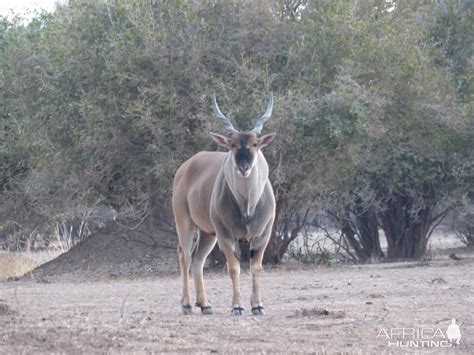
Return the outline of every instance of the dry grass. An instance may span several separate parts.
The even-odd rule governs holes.
[[[0,254],[0,281],[6,280],[7,278],[14,277],[18,277],[23,275],[29,271],[33,270],[34,268],[38,266],[37,262],[31,258],[20,253],[6,252]]]
[[[57,251],[31,252],[12,252],[6,251],[4,252],[0,251],[0,281],[3,281],[9,278],[15,277],[19,277],[41,265],[42,264],[47,262],[58,256],[61,252]]]

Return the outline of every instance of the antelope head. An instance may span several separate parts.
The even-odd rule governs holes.
[[[249,176],[256,164],[258,151],[273,141],[276,134],[272,133],[259,137],[264,125],[271,117],[273,106],[273,96],[270,92],[268,105],[265,113],[257,120],[253,129],[249,131],[240,131],[234,128],[231,122],[221,111],[218,106],[215,94],[213,97],[213,109],[215,114],[223,124],[227,132],[227,136],[217,134],[210,132],[212,139],[220,145],[226,147],[230,152],[232,156],[232,160],[235,170],[240,176],[245,178]]]

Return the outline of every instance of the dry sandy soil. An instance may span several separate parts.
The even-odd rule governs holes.
[[[263,273],[262,284],[267,316],[256,317],[248,314],[242,317],[230,316],[230,281],[226,273],[220,270],[207,272],[206,283],[208,294],[216,310],[214,316],[202,316],[197,308],[191,316],[181,316],[179,304],[180,281],[178,275],[140,279],[76,282],[25,280],[0,283],[0,353],[113,353],[188,352],[211,353],[229,352],[246,353],[338,352],[357,353],[406,352],[429,353],[474,353],[474,279],[472,275],[474,259],[471,253],[458,262],[445,257],[433,261],[353,266],[272,268]],[[416,348],[402,349],[388,346],[386,336],[377,336],[384,327],[389,333],[391,328],[440,328],[444,335],[452,317],[461,323],[462,338],[459,346],[452,348]],[[246,301],[250,296],[250,274],[244,269],[242,277],[242,295]]]

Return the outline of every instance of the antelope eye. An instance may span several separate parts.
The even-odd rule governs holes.
[[[257,143],[254,143],[253,146],[256,147],[257,147]]]
[[[235,144],[232,143],[231,146],[233,148],[235,148]]]

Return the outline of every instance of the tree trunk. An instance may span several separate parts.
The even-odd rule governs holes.
[[[388,204],[387,209],[379,214],[382,225],[388,243],[387,254],[387,258],[403,258],[401,259],[411,258],[418,259],[424,256],[428,242],[430,226],[434,222],[431,217],[431,209],[428,203],[414,211],[413,200],[412,196],[402,195],[398,195],[391,198]]]
[[[209,266],[211,267],[215,267],[223,265],[226,265],[226,260],[224,255],[220,250],[218,245],[217,243],[209,256]]]
[[[351,224],[350,212],[347,207],[341,230],[346,240],[359,260],[363,262],[370,260],[383,258],[384,254],[381,248],[378,227],[378,222],[376,213],[372,209],[367,209],[362,205],[362,201],[360,199],[356,201],[353,212],[354,216],[353,221]]]
[[[284,237],[277,235],[274,228],[271,238],[267,247],[265,251],[263,263],[268,264],[276,264],[281,261],[281,259],[283,256],[284,252],[282,253],[283,250],[287,251],[286,250],[284,245],[285,243]]]
[[[275,220],[270,240],[265,252],[263,262],[273,264],[279,263],[287,251],[289,246],[298,236],[301,230],[307,222],[307,219],[310,211],[309,207],[304,210],[299,206],[289,205],[284,197],[279,197],[277,194]]]

